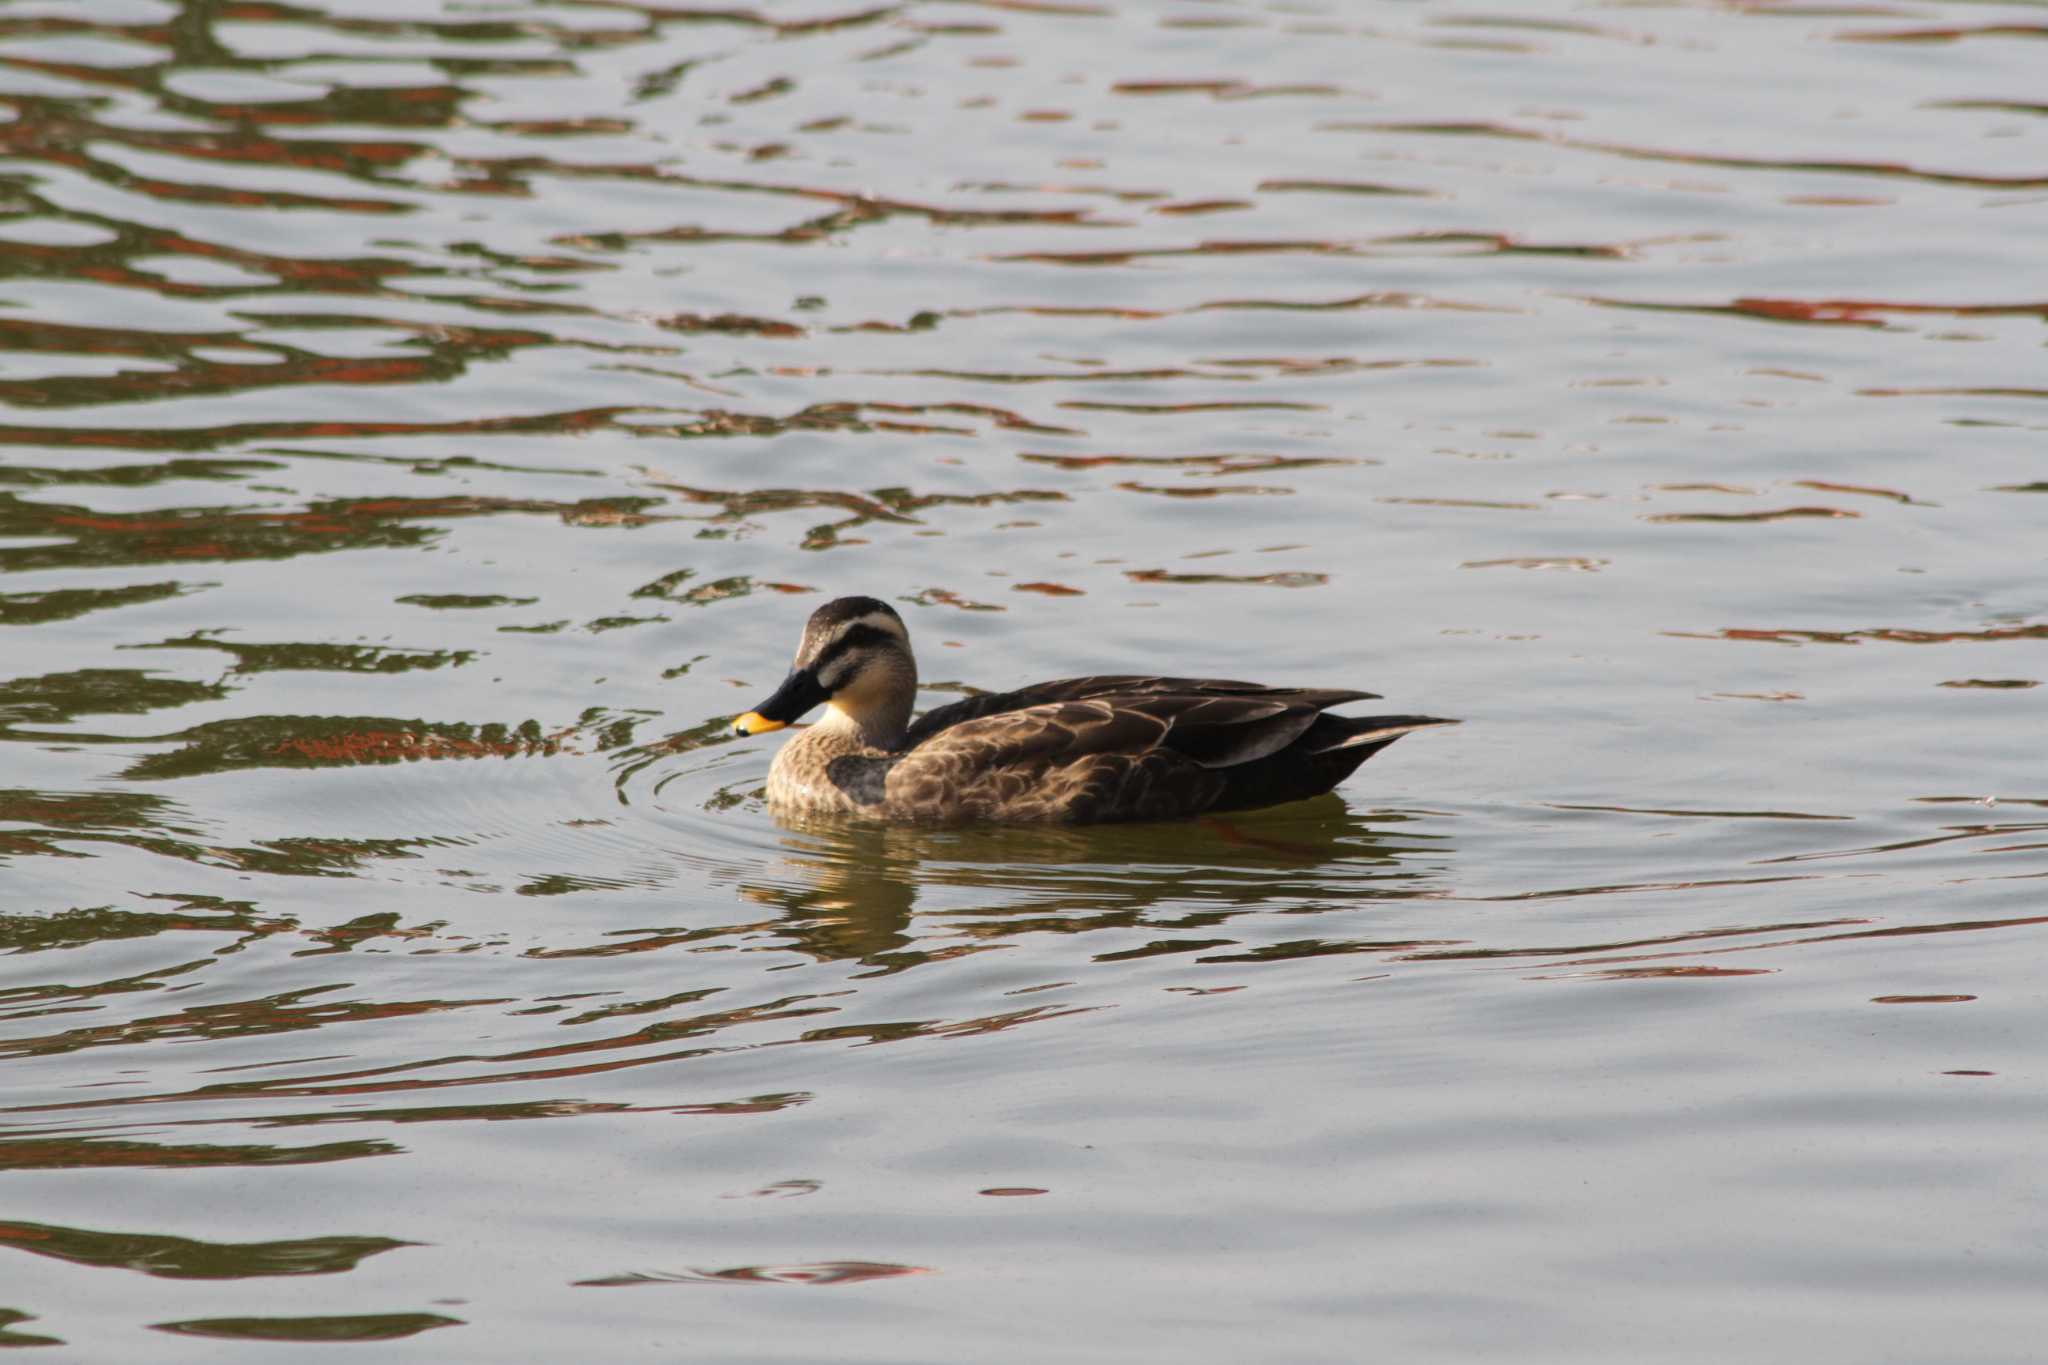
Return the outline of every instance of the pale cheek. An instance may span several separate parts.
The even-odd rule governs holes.
[[[845,714],[857,716],[864,713],[881,701],[886,689],[871,682],[865,682],[837,692],[827,704]]]

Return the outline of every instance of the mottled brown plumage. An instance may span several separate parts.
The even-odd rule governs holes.
[[[917,675],[906,632],[896,612],[876,598],[838,598],[813,613],[789,677],[768,701],[735,723],[746,734],[779,728],[824,702],[827,717],[781,748],[770,770],[770,805],[798,814],[864,814],[903,823],[1030,822],[1080,823],[1164,819],[1263,806],[1322,794],[1403,733],[1456,722],[1412,715],[1355,718],[1328,714],[1326,708],[1376,695],[1349,689],[1288,689],[1227,680],[1121,675],[1065,679],[953,702],[908,723]]]

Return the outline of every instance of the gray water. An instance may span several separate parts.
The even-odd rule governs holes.
[[[2048,12],[2036,4],[905,3],[900,5],[17,0],[0,9],[0,877],[0,1341],[87,1361],[296,1358],[295,1344],[361,1343],[376,1360],[2027,1361],[2041,1358],[2048,1251],[2042,1183],[2048,508]],[[1376,690],[1390,710],[1462,717],[1380,755],[1332,797],[1216,823],[1042,831],[782,827],[759,798],[777,738],[731,741],[725,722],[777,682],[808,611],[848,592],[895,602],[916,637],[931,703],[1045,677],[1158,670]]]

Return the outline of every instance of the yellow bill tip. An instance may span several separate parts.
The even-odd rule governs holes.
[[[757,712],[749,712],[734,718],[733,727],[737,733],[748,735],[756,735],[775,731],[786,727],[786,722],[770,720],[762,716]]]

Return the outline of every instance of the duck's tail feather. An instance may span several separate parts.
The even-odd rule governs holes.
[[[1304,747],[1311,753],[1332,754],[1362,746],[1382,747],[1403,735],[1426,728],[1461,724],[1460,720],[1410,715],[1355,717],[1332,716],[1325,714],[1305,738]]]
[[[1453,720],[1423,716],[1344,717],[1322,713],[1297,743],[1267,757],[1219,771],[1227,786],[1210,810],[1223,811],[1253,808],[1319,795],[1332,789],[1376,753],[1411,731],[1459,723]]]

